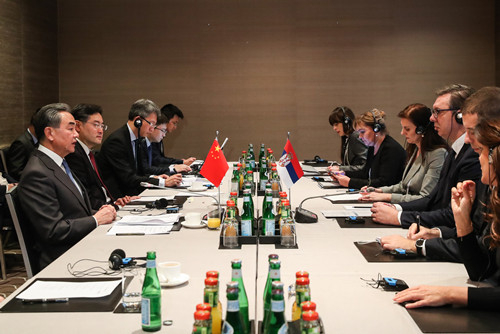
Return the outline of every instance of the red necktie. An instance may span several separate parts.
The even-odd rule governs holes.
[[[94,155],[92,152],[89,152],[89,157],[93,167],[101,183],[101,184],[105,189],[108,197],[114,202],[114,200],[106,186],[102,180],[97,167]]]

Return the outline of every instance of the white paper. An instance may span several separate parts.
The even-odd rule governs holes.
[[[176,195],[170,195],[168,196],[142,196],[138,199],[133,200],[132,202],[139,202],[143,203],[149,202],[153,202],[155,201],[163,198],[169,200],[173,200],[175,196]]]
[[[28,288],[19,294],[16,298],[25,300],[71,298],[98,298],[110,295],[115,288],[121,283],[121,279],[108,281],[80,282],[48,281],[38,280]]]
[[[318,172],[315,167],[308,165],[302,164],[301,162],[301,166],[304,172],[309,173],[315,173],[317,174]]]
[[[356,194],[345,194],[333,196],[329,196],[325,198],[332,201],[350,201],[357,202],[358,200],[361,196],[359,193],[354,193]]]
[[[322,210],[321,213],[327,218],[332,218],[343,217],[356,216],[355,212],[350,210]]]
[[[165,234],[169,234],[173,226],[171,225],[113,225],[106,235],[144,235]]]
[[[346,205],[343,207],[347,210],[351,210],[356,213],[356,216],[365,217],[370,217],[372,213],[371,211],[372,205],[373,204],[357,204],[355,205]]]
[[[165,214],[161,215],[150,216],[134,215],[126,215],[122,217],[122,219],[116,222],[115,225],[171,225],[178,221],[180,217],[180,214]]]

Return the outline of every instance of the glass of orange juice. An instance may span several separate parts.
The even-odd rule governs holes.
[[[211,207],[210,205],[210,210],[207,215],[207,227],[214,230],[219,229],[221,222],[219,209],[217,205],[212,205]]]

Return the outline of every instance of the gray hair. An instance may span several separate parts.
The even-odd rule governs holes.
[[[152,101],[148,99],[140,99],[133,103],[131,107],[128,118],[130,120],[132,120],[138,116],[142,118],[146,118],[153,113],[157,113],[156,114],[158,118],[160,115],[160,110],[158,106]]]

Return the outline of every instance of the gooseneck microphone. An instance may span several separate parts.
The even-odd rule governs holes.
[[[326,199],[326,197],[345,195],[346,193],[353,194],[359,193],[359,190],[349,189],[345,192],[332,194],[321,195],[308,197],[302,200],[298,207],[296,209],[294,218],[297,223],[314,223],[318,222],[318,216],[313,212],[302,208],[302,204],[306,201],[313,199],[319,198]]]

